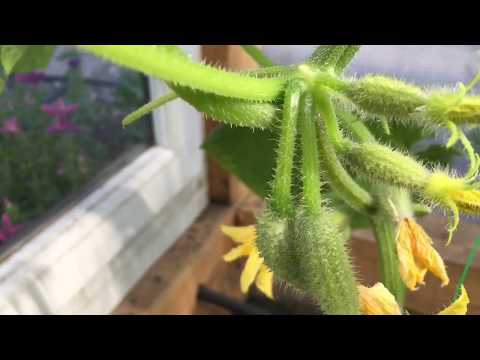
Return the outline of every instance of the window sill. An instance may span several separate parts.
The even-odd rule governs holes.
[[[25,245],[0,264],[0,314],[102,314],[111,312],[135,283],[156,259],[164,253],[207,205],[206,176],[202,166],[196,173],[185,176],[183,157],[178,157],[174,151],[158,146],[149,149],[48,227],[39,233]]]

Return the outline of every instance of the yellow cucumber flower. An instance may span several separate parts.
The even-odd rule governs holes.
[[[442,281],[442,287],[449,285],[449,278],[447,274],[444,262],[436,250],[432,246],[433,242],[420,225],[412,218],[405,218],[399,223],[396,241],[397,250],[399,261],[400,273],[403,281],[408,288],[413,291],[418,289],[417,285],[424,284],[424,276],[429,271]]]
[[[358,286],[360,302],[360,310],[362,314],[367,315],[400,315],[402,314],[401,310],[394,297],[382,283],[378,283],[371,287],[366,287],[362,285]]]
[[[451,193],[451,197],[461,212],[468,214],[475,215],[480,214],[480,191],[476,190],[466,190],[462,191],[456,191]]]
[[[440,122],[451,122],[455,124],[466,124],[464,123],[478,124],[480,117],[480,96],[467,96],[469,92],[473,89],[480,80],[480,73],[478,73],[467,86],[461,83],[459,85],[459,91],[455,93],[448,92],[443,90],[434,92],[430,94],[425,108],[432,119],[440,120]]]
[[[254,281],[258,289],[264,293],[268,297],[273,299],[273,274],[269,268],[264,264],[264,260],[260,256],[259,252],[256,246],[256,230],[255,226],[250,226],[236,227],[223,225],[221,229],[223,233],[231,238],[232,240],[240,245],[230,250],[223,258],[226,262],[230,262],[236,260],[241,257],[248,256],[247,261],[241,275],[240,281],[241,291],[246,294]]]
[[[449,228],[449,237],[447,245],[451,242],[453,232],[457,227],[459,223],[459,212],[471,215],[480,215],[480,191],[476,189],[479,185],[470,183],[472,179],[460,178],[454,178],[443,172],[435,172],[430,178],[425,188],[425,193],[428,197],[437,202],[442,206],[452,211],[453,220]]]
[[[470,301],[468,295],[463,285],[462,287],[460,296],[449,306],[445,309],[439,312],[438,315],[464,315],[466,314],[468,309],[467,308]]]
[[[401,310],[394,297],[386,287],[382,283],[378,283],[371,287],[366,287],[362,285],[358,286],[360,297],[360,308],[362,314],[367,315],[402,315]],[[449,306],[436,315],[466,315],[469,302],[468,295],[465,288],[462,285],[461,295]]]

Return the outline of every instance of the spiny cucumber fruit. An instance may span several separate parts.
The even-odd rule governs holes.
[[[333,213],[326,210],[318,217],[314,218],[305,214],[301,209],[290,219],[280,218],[267,208],[263,215],[259,218],[257,228],[257,245],[266,264],[273,272],[275,276],[315,299],[326,314],[337,315],[359,314],[358,295],[355,278],[347,251],[345,242],[337,228]]]
[[[423,189],[428,180],[431,172],[419,162],[406,155],[387,146],[374,143],[362,143],[360,144],[345,140],[340,148],[338,149],[341,157],[346,166],[355,174],[363,178],[371,183],[385,183],[414,190]]]
[[[418,108],[426,104],[426,98],[421,88],[406,83],[399,80],[377,75],[367,75],[361,79],[356,81],[352,81],[343,88],[343,93],[357,106],[362,110],[370,114],[399,118],[403,118],[413,114]]]

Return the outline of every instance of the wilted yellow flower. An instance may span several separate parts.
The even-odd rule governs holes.
[[[361,313],[365,315],[401,315],[401,310],[394,297],[386,287],[382,283],[378,283],[370,288],[360,285],[358,286],[360,297],[360,301]],[[449,306],[437,314],[439,315],[466,315],[467,311],[467,306],[469,303],[468,295],[465,288],[462,286],[461,296]]]
[[[470,301],[468,295],[463,285],[461,289],[461,294],[452,304],[442,311],[437,314],[439,315],[465,315],[467,312],[467,307]]]
[[[234,227],[225,225],[221,227],[223,233],[231,238],[235,242],[241,244],[234,248],[224,255],[223,259],[228,262],[233,261],[241,257],[248,256],[248,258],[240,278],[241,292],[246,293],[254,281],[258,289],[264,293],[268,297],[273,299],[273,274],[264,263],[263,258],[262,259],[256,246],[256,231],[255,226]]]
[[[367,315],[402,315],[401,310],[394,297],[382,283],[378,283],[371,287],[366,287],[362,285],[358,286],[360,301],[360,310],[362,314]]]
[[[442,287],[449,284],[449,278],[447,274],[444,262],[436,250],[432,246],[433,242],[420,225],[412,218],[405,218],[399,223],[396,242],[401,277],[407,287],[411,290],[417,290],[417,286],[424,283],[424,278],[428,270],[431,272],[442,281]]]

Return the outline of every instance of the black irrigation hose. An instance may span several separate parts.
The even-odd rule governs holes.
[[[213,304],[224,308],[231,311],[236,314],[247,315],[271,315],[271,313],[259,307],[241,302],[210,289],[202,285],[200,285],[198,290],[197,299],[204,302]]]

